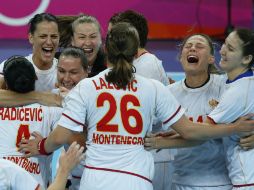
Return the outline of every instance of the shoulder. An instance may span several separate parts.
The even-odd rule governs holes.
[[[148,62],[148,61],[152,63],[156,63],[159,62],[160,64],[161,60],[159,60],[154,54],[148,53],[146,53],[142,55],[138,58],[136,59],[140,60],[144,60]]]

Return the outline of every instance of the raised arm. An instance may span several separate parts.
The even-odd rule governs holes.
[[[84,152],[84,147],[82,147],[75,142],[73,142],[67,151],[68,152],[63,151],[60,157],[59,162],[59,168],[58,168],[56,177],[53,182],[48,188],[47,190],[64,190],[67,180],[68,175],[71,170],[83,159],[84,159],[84,155],[83,150]]]
[[[30,104],[35,103],[39,103],[43,105],[50,106],[61,106],[62,98],[56,94],[55,94],[48,92],[37,92],[33,91],[28,93],[19,93],[7,90],[0,90],[0,106],[12,107]]]

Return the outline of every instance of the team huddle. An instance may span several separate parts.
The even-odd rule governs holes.
[[[252,167],[254,160],[254,123],[252,119],[254,111],[254,78],[252,68],[254,61],[254,34],[250,29],[237,28],[228,35],[220,50],[220,70],[215,63],[215,52],[211,38],[205,34],[191,34],[184,39],[179,50],[179,60],[185,73],[185,79],[175,82],[168,78],[161,62],[157,57],[146,50],[148,27],[145,17],[138,12],[127,10],[113,15],[110,19],[105,44],[102,43],[100,24],[95,17],[83,14],[78,16],[57,16],[47,13],[36,14],[29,22],[29,40],[34,51],[27,57],[15,55],[0,64],[1,79],[0,102],[1,106],[0,111],[0,189],[92,190],[110,190],[114,189],[129,190],[250,190],[254,188],[254,171]],[[52,152],[62,147],[63,151],[59,159],[57,173],[52,181]]]

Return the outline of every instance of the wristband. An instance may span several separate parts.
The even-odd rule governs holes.
[[[45,149],[45,142],[47,138],[43,138],[40,142],[39,140],[38,146],[38,150],[41,155],[50,155],[53,153],[47,153]]]

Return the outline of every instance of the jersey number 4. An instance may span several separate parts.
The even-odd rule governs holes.
[[[30,138],[29,125],[22,124],[21,123],[17,133],[16,144],[17,149],[19,146],[19,142],[20,144],[21,140],[25,138],[25,139],[29,139]]]
[[[117,103],[113,95],[105,92],[105,93],[100,94],[97,99],[97,107],[103,107],[105,102],[109,102],[109,109],[107,112],[97,124],[97,131],[106,132],[118,132],[119,127],[118,124],[110,124],[110,122],[118,111],[120,111],[121,119],[123,126],[128,133],[133,134],[138,134],[142,132],[143,126],[143,122],[141,114],[137,110],[133,108],[128,109],[128,104],[132,104],[134,106],[139,107],[140,103],[137,97],[133,95],[127,94],[129,95],[124,95],[121,99],[119,108],[118,106],[117,108]],[[132,126],[129,121],[130,117],[134,118],[136,122],[135,126]]]

